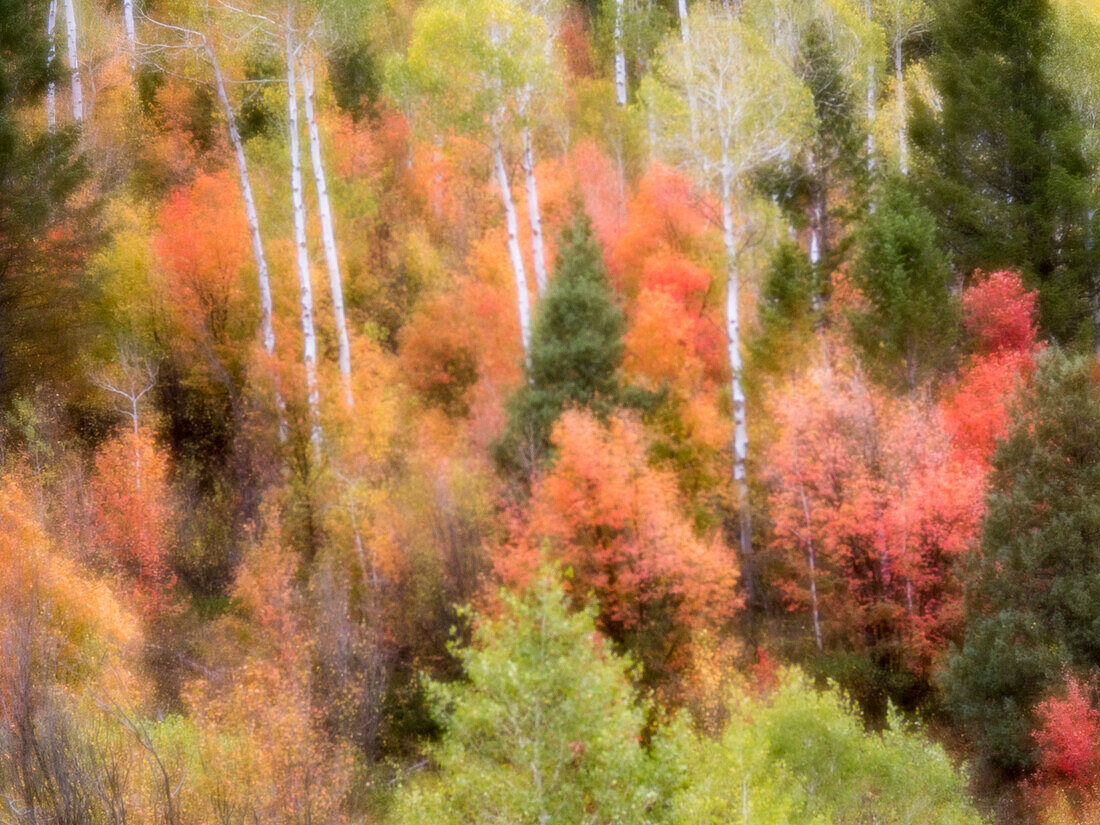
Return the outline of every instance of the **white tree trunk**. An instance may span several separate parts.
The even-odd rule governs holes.
[[[546,293],[548,278],[543,237],[533,144],[530,129],[525,127],[522,134],[523,148],[523,169],[525,178],[529,218],[532,236],[532,254],[538,294],[540,297]]]
[[[616,103],[620,106],[625,106],[627,102],[627,78],[626,63],[623,42],[624,14],[624,0],[616,0],[614,28],[614,42],[615,46],[614,69],[616,92]]]
[[[899,116],[898,125],[899,167],[902,174],[907,176],[909,172],[909,157],[907,119],[907,96],[904,82],[903,63],[902,40],[899,36],[895,41],[894,48],[894,61],[895,75],[897,87]]]
[[[47,25],[47,35],[48,45],[47,66],[52,70],[56,52],[55,37],[57,10],[57,0],[50,0],[48,8]],[[52,131],[56,125],[56,85],[51,77],[47,85],[45,102],[46,116],[48,129]]]
[[[498,183],[505,212],[509,254],[514,276],[517,295],[517,303],[522,343],[527,367],[530,368],[530,315],[529,296],[526,275],[518,237],[518,223],[500,140],[496,139],[493,146],[494,164]]]
[[[733,218],[731,183],[728,172],[723,171],[722,190],[722,220],[727,269],[726,323],[728,354],[731,373],[730,384],[733,416],[732,463],[732,479],[737,498],[739,514],[739,540],[742,565],[742,576],[749,602],[755,601],[755,590],[751,528],[751,516],[746,468],[748,441],[746,400],[742,383],[743,365],[740,347],[738,246]]]
[[[82,86],[78,57],[77,40],[77,27],[73,0],[63,0],[66,19],[67,53],[71,82],[71,99],[73,118],[78,122],[82,121],[84,114]]]
[[[234,153],[256,267],[260,299],[262,340],[265,352],[269,359],[274,359],[276,342],[273,324],[273,304],[269,272],[262,240],[259,220],[242,140],[235,119],[235,113],[228,95],[217,54],[210,42],[204,38],[204,49],[212,68],[217,96],[222,106],[231,145]],[[285,405],[276,376],[275,392],[280,442],[286,439]]]
[[[286,36],[286,51],[289,135],[290,145],[292,205],[297,266],[300,295],[300,310],[303,339],[303,353],[311,430],[311,439],[316,455],[320,457],[322,436],[319,405],[320,400],[317,373],[317,349],[313,313],[313,301],[306,233],[306,220],[302,181],[297,101],[297,83],[295,71],[296,54],[289,30]]]
[[[136,35],[133,6],[133,0],[122,0],[124,23],[129,47],[132,53],[136,44]]]
[[[690,30],[687,0],[677,0],[677,6],[680,30],[681,38],[682,42],[686,45],[690,40]]]
[[[869,171],[874,171],[876,163],[875,155],[876,147],[874,128],[876,113],[876,98],[875,65],[872,60],[868,66],[868,83],[866,95],[866,115],[868,123],[867,144],[867,166]]]
[[[341,276],[337,251],[332,214],[322,156],[320,138],[314,108],[314,79],[312,65],[303,63],[301,80],[304,94],[304,105],[310,143],[311,163],[313,168],[322,238],[330,285],[339,353],[339,365],[346,404],[350,408],[354,406],[352,384],[350,346],[347,328]]]

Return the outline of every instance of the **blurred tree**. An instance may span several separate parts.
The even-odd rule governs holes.
[[[538,310],[532,335],[529,380],[507,401],[508,424],[495,453],[500,466],[529,478],[549,451],[551,429],[562,412],[570,406],[587,407],[606,417],[622,400],[619,370],[622,361],[624,324],[621,310],[616,306],[606,274],[602,250],[593,235],[588,215],[579,209],[572,226],[563,236],[554,278]]]
[[[918,175],[926,203],[938,220],[944,243],[953,256],[956,269],[963,277],[978,269],[1015,268],[1040,289],[1041,329],[1064,345],[1091,339],[1088,297],[1098,258],[1089,243],[1094,213],[1089,167],[1082,143],[1083,129],[1066,93],[1052,80],[1049,70],[1053,30],[1049,3],[1042,0],[1006,0],[997,4],[979,0],[940,2],[931,34],[938,49],[928,62],[938,101],[915,100],[910,127],[914,146],[923,156]]]
[[[1035,704],[1049,692],[1065,666],[1086,674],[1100,667],[1100,579],[1092,562],[1095,537],[1100,534],[1100,459],[1100,395],[1087,360],[1052,350],[1040,357],[1034,379],[1022,394],[1009,435],[996,452],[981,539],[982,550],[962,574],[966,590],[965,638],[952,656],[943,681],[946,704],[962,728],[975,738],[985,758],[1001,771],[1016,775],[1034,765],[1035,751],[1030,735]]]

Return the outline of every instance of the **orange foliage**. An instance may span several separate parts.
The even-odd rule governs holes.
[[[242,318],[254,317],[253,302],[245,298],[240,273],[252,261],[249,234],[238,184],[227,170],[212,175],[201,174],[188,186],[178,189],[169,196],[158,217],[159,232],[153,243],[161,266],[167,275],[168,294],[173,306],[180,315],[185,333],[197,344],[225,348],[232,344],[232,331]]]
[[[279,520],[268,507],[263,540],[251,548],[239,570],[233,592],[248,620],[225,619],[220,629],[225,634],[215,652],[221,661],[221,674],[191,683],[186,696],[197,725],[206,733],[211,762],[228,770],[217,779],[226,784],[216,792],[230,802],[242,799],[253,816],[265,822],[289,823],[312,819],[335,824],[344,820],[341,808],[350,767],[349,757],[324,739],[312,703],[312,646],[304,616],[304,602],[298,585],[298,556],[282,547],[279,538]]]
[[[546,555],[573,572],[567,586],[579,603],[593,596],[599,605],[599,624],[613,639],[635,644],[652,675],[689,666],[691,641],[698,632],[722,627],[739,607],[732,553],[716,538],[700,539],[678,508],[674,477],[647,466],[645,438],[639,424],[620,416],[603,426],[587,412],[567,411],[552,433],[558,457],[549,473],[535,484],[526,522],[516,526],[513,542],[499,551],[495,560],[496,571],[506,582],[519,586],[530,580]]]
[[[127,431],[106,443],[97,454],[92,489],[94,504],[93,532],[97,546],[107,562],[134,586],[137,607],[148,616],[155,616],[168,609],[172,600],[171,592],[175,579],[167,562],[174,542],[175,514],[169,485],[167,457],[148,430],[143,429],[137,433]]]

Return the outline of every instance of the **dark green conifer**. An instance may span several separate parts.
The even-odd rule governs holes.
[[[972,735],[991,764],[1009,774],[1020,774],[1032,765],[1033,744],[1030,737],[1032,709],[1062,677],[1067,667],[1084,675],[1100,671],[1100,389],[1093,380],[1091,358],[1066,355],[1056,349],[1042,356],[1033,382],[1020,399],[1013,429],[995,455],[979,552],[964,574],[966,631],[962,644],[952,657],[944,681],[946,703],[958,722]]]
[[[586,407],[603,416],[620,404],[622,393],[618,375],[623,353],[624,321],[609,284],[601,250],[586,214],[578,209],[573,223],[562,239],[557,266],[545,295],[540,299],[532,331],[529,381],[507,402],[508,424],[496,453],[503,468],[528,475],[547,452],[552,425],[568,406]]]
[[[1047,63],[1053,36],[1049,0],[941,0],[932,35],[937,50],[928,63],[939,98],[937,107],[917,99],[910,124],[913,143],[918,152],[918,177],[959,273],[967,278],[975,270],[1015,269],[1040,288],[1042,328],[1061,343],[1088,339],[1089,279],[1095,255],[1088,249],[1089,167],[1082,149],[1082,128],[1065,93],[1049,78]]]

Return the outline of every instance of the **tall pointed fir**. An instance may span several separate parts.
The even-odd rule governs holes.
[[[608,281],[601,248],[594,237],[588,216],[580,209],[562,240],[556,271],[539,306],[532,331],[529,380],[508,402],[508,425],[496,451],[501,468],[528,476],[548,452],[550,432],[555,421],[568,406],[582,406],[604,415],[619,404],[622,394],[618,375],[623,353],[624,320]]]
[[[910,126],[913,147],[920,155],[918,170],[927,205],[937,217],[945,243],[953,254],[958,274],[968,276],[976,269],[1016,268],[1040,288],[1042,327],[1058,341],[1085,340],[1090,332],[1088,299],[1091,264],[1087,240],[1090,205],[1089,167],[1082,149],[1082,129],[1066,94],[1053,82],[1048,71],[1053,28],[1048,0],[960,0],[940,3],[931,34],[938,50],[928,63],[939,101],[935,107],[926,100],[914,100]]]

